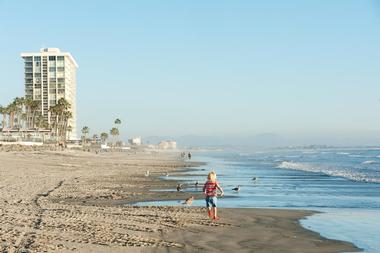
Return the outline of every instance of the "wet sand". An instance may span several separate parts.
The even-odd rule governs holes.
[[[349,243],[324,239],[318,235],[301,227],[298,220],[312,213],[305,211],[258,209],[220,209],[221,221],[213,222],[208,219],[203,208],[195,207],[138,207],[127,204],[139,201],[165,199],[185,199],[191,195],[185,192],[167,191],[154,192],[150,189],[175,189],[177,182],[161,180],[156,178],[198,164],[184,162],[170,155],[153,153],[102,153],[98,154],[76,151],[39,151],[19,152],[0,152],[0,247],[0,252],[164,252],[304,252],[332,252],[353,252],[359,250]],[[195,198],[203,198],[199,193]],[[144,175],[149,169],[149,176]]]

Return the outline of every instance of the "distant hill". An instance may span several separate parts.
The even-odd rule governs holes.
[[[239,136],[224,136],[226,137],[218,136],[208,136],[188,135],[176,137],[164,136],[150,136],[144,138],[144,143],[156,144],[163,140],[175,140],[180,147],[230,147],[234,146],[253,147],[271,147],[284,146],[286,141],[284,138],[278,135],[270,133],[267,133],[258,135],[245,137]]]

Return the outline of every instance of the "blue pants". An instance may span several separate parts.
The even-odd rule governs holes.
[[[215,196],[206,196],[206,205],[208,209],[210,206],[215,207],[217,207],[217,197]]]

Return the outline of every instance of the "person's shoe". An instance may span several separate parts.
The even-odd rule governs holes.
[[[212,219],[215,221],[219,220],[221,218],[217,216],[216,216]]]
[[[210,219],[213,217],[212,212],[211,210],[208,210],[208,215]]]

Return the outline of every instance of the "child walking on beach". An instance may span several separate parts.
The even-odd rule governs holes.
[[[204,184],[203,191],[206,196],[206,206],[208,210],[208,215],[211,219],[216,220],[220,219],[217,215],[217,190],[221,191],[220,192],[220,196],[224,196],[224,191],[216,180],[216,173],[212,170],[208,175],[206,183]]]

